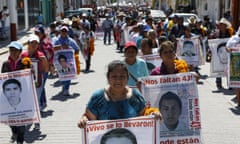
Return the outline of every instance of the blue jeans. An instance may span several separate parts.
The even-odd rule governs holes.
[[[45,86],[46,81],[48,77],[48,72],[43,72],[42,74],[43,78],[42,87],[42,92],[40,98],[40,104],[42,107],[42,105],[47,103],[46,97]]]
[[[110,44],[111,42],[111,28],[108,29],[104,29],[104,44],[106,44],[106,42],[107,40],[106,40],[108,36],[108,43]]]
[[[69,90],[71,82],[71,80],[66,80],[68,81],[62,81],[62,86],[63,84],[62,90]]]
[[[1,23],[2,27],[1,26],[2,32],[2,36],[5,36],[6,35],[5,24],[5,20],[1,20]]]

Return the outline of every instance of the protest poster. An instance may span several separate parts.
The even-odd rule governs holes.
[[[153,54],[149,55],[145,55],[141,56],[138,57],[144,60],[145,60],[146,64],[147,64],[147,69],[148,67],[149,72],[151,72],[153,68],[154,70],[155,67],[159,67],[161,65],[162,61],[160,56],[158,55],[160,54]]]
[[[74,54],[74,50],[72,49],[62,49],[54,52],[54,65],[58,73],[59,79],[60,81],[71,80],[77,78],[77,73],[75,61]]]
[[[187,38],[181,39],[183,38],[177,39],[177,54],[180,58],[185,60],[189,65],[197,66],[201,64],[201,57],[200,53],[201,53],[199,36],[196,36],[191,38]]]
[[[20,125],[24,125],[34,123],[39,123],[40,121],[40,114],[38,104],[38,100],[35,87],[35,83],[33,79],[32,73],[30,69],[26,69],[28,70],[24,70],[0,74],[0,88],[1,92],[0,101],[0,123],[6,124],[11,126]]]
[[[235,52],[231,52],[229,58],[228,74],[228,81],[229,87],[236,88],[240,88],[240,52],[234,51]]]
[[[200,108],[197,88],[196,81],[192,73],[181,73],[177,74],[160,76],[150,76],[141,78],[142,82],[142,92],[149,106],[159,108],[162,114],[163,120],[160,124],[160,144],[170,143],[172,144],[192,142],[193,143],[201,143],[201,129],[200,112]]]
[[[111,120],[104,120],[88,121],[88,122],[82,133],[84,135],[82,136],[83,140],[82,143],[85,144],[114,144],[112,143],[121,144],[157,144],[157,129],[156,129],[159,122],[154,119],[154,117],[148,116],[142,116],[144,117],[139,117],[127,119]],[[110,141],[113,140],[114,142]]]
[[[228,64],[228,55],[229,55],[227,51],[226,50],[226,44],[229,38],[225,38],[223,39],[210,39],[209,42],[209,46],[212,53],[212,57],[210,65],[210,75],[214,77],[222,77],[226,76],[226,72]]]

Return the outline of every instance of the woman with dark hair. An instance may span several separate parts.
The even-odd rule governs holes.
[[[169,41],[166,41],[161,44],[159,50],[158,48],[158,52],[162,60],[162,63],[160,67],[157,67],[152,70],[150,74],[151,75],[161,75],[174,74],[183,72],[187,72],[189,71],[187,63],[183,60],[181,60],[177,59],[175,52],[174,44],[173,43]]]
[[[137,144],[137,140],[135,135],[129,130],[124,128],[115,128],[117,129],[113,129],[104,134],[101,139],[100,144],[114,144],[112,143],[117,144]]]
[[[23,64],[23,60],[20,56],[23,47],[22,44],[16,41],[12,41],[8,46],[9,50],[9,55],[8,60],[3,62],[1,70],[2,73],[4,73],[21,70],[25,68],[29,68],[31,67],[30,63],[27,67]],[[2,86],[3,90],[3,92],[7,97],[11,106],[12,104],[13,106],[19,103],[20,101],[20,95],[17,96],[17,93],[20,93],[22,90],[21,83],[15,79],[9,79],[5,81]],[[10,126],[12,133],[12,135],[10,141],[12,143],[16,141],[17,141],[18,144],[22,144],[24,140],[25,129],[25,125],[21,126]],[[14,97],[15,100],[9,100],[13,98],[8,97],[8,93],[11,91],[15,93],[17,97]]]
[[[78,127],[84,128],[88,120],[104,120],[121,119],[135,117],[144,115],[145,106],[146,102],[141,94],[138,90],[128,87],[127,83],[129,76],[128,70],[126,65],[123,61],[115,60],[108,64],[107,79],[109,85],[101,89],[94,92],[90,100],[87,105],[87,107],[78,124]],[[161,116],[159,112],[154,112],[155,117],[161,119]]]

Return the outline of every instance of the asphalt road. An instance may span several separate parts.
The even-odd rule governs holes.
[[[103,41],[98,39],[96,43],[94,56],[92,58],[91,73],[85,73],[81,72],[77,79],[73,80],[71,86],[71,96],[59,96],[58,94],[62,87],[56,82],[58,78],[48,79],[46,85],[48,105],[43,114],[41,121],[41,127],[40,131],[34,130],[32,126],[28,126],[26,136],[25,134],[26,143],[45,144],[69,143],[74,144],[81,144],[82,135],[81,130],[77,127],[77,123],[81,115],[84,111],[87,102],[93,91],[103,87],[107,84],[106,77],[106,67],[108,63],[114,59],[123,59],[123,54],[116,51],[115,44],[109,45],[103,45]],[[210,67],[209,62],[203,66],[199,67],[201,68],[200,72],[204,77],[198,85],[199,96],[200,100],[200,110],[202,126],[202,139],[205,144],[240,144],[240,137],[238,133],[240,129],[240,109],[236,108],[234,91],[226,89],[218,90],[215,85],[215,78],[208,78]],[[11,135],[9,127],[1,124],[0,127],[0,144],[7,144]],[[81,70],[84,70],[85,64],[82,57],[80,57],[81,61]],[[0,63],[7,58],[6,54],[1,55]],[[224,87],[226,87],[226,80],[223,78]]]

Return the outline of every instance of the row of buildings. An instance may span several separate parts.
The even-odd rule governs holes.
[[[152,7],[156,9],[160,9],[165,10],[169,9],[170,7],[176,12],[192,12],[197,13],[197,14],[201,19],[205,16],[207,16],[214,22],[224,16],[224,14],[228,13],[232,20],[232,24],[236,29],[240,24],[240,1],[238,0],[152,0]]]
[[[90,7],[95,6],[99,6],[109,4],[113,1],[117,2],[124,1],[130,2],[138,4],[139,3],[146,3],[151,6],[155,9],[160,9],[165,11],[171,7],[175,12],[196,12],[200,18],[202,18],[207,15],[208,15],[210,19],[214,22],[222,17],[223,17],[224,13],[229,12],[232,19],[232,24],[236,29],[240,23],[240,0],[16,0],[16,6],[13,7],[17,10],[9,13],[16,13],[17,17],[17,30],[27,29],[37,23],[37,17],[41,14],[44,20],[44,24],[48,25],[48,24],[57,19],[60,19],[63,15],[65,10],[73,9],[77,9],[77,8],[89,6]],[[11,2],[8,2],[12,0],[0,0],[0,10],[4,6],[12,7]]]

